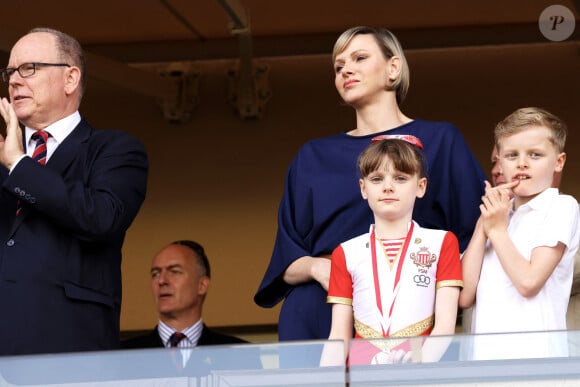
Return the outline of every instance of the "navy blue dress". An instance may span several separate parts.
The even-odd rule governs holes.
[[[422,227],[450,230],[458,237],[462,251],[466,248],[480,213],[479,206],[484,190],[485,175],[458,129],[448,122],[430,122],[418,119],[386,132],[356,137],[344,133],[324,138],[311,140],[302,147],[290,166],[287,174],[285,190],[279,209],[277,235],[271,260],[254,299],[257,304],[263,307],[271,307],[285,299],[280,313],[278,331],[280,340],[297,340],[328,339],[331,319],[331,306],[326,303],[327,292],[315,281],[293,286],[283,282],[282,276],[286,268],[294,261],[303,256],[317,256],[331,253],[340,243],[367,232],[374,218],[367,202],[362,199],[358,181],[359,177],[357,158],[373,137],[382,134],[409,134],[418,137],[423,144],[428,167],[428,182],[425,197],[416,201],[413,217]]]

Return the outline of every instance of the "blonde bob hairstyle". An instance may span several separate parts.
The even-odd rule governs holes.
[[[359,26],[348,29],[341,34],[335,43],[332,55],[332,62],[334,63],[337,55],[343,52],[354,37],[358,35],[372,35],[384,56],[387,60],[395,56],[400,57],[401,69],[399,77],[393,83],[389,90],[395,90],[397,102],[400,105],[404,100],[408,92],[410,81],[410,73],[407,61],[404,54],[401,44],[393,33],[386,29],[380,28],[375,28],[364,26]]]

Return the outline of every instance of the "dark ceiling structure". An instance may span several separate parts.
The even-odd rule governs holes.
[[[152,72],[137,68],[136,64],[239,59],[240,65],[238,80],[243,83],[253,82],[252,58],[329,55],[336,37],[347,28],[358,25],[387,27],[396,33],[406,50],[489,45],[546,43],[546,39],[537,27],[541,12],[554,3],[549,0],[520,0],[488,1],[440,0],[434,1],[414,0],[404,1],[370,0],[106,0],[88,2],[73,0],[59,0],[52,2],[31,0],[25,3],[13,1],[2,4],[3,21],[0,36],[0,61],[6,63],[10,48],[16,39],[31,28],[39,26],[54,27],[75,36],[86,50],[90,77],[105,80],[149,96],[174,100],[185,82],[195,83],[192,75],[173,70]],[[571,11],[577,21],[580,0],[565,0],[557,2]],[[578,41],[579,32],[577,27],[570,40]]]

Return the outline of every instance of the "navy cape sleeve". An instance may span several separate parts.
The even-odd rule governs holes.
[[[271,260],[259,289],[254,298],[259,306],[270,307],[278,303],[293,287],[282,280],[282,274],[291,263],[302,256],[318,256],[331,253],[341,242],[366,231],[372,219],[372,213],[360,193],[356,160],[362,149],[368,145],[369,139],[353,138],[344,134],[311,141],[304,145],[290,165],[287,175],[284,194],[279,207],[277,235]]]

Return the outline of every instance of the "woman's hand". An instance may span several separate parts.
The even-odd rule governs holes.
[[[312,275],[313,279],[320,283],[321,286],[328,292],[329,283],[331,268],[331,261],[328,257],[324,256],[322,257],[318,257],[313,259],[312,266]]]
[[[315,280],[327,291],[329,284],[331,265],[330,255],[323,255],[319,257],[305,256],[299,258],[290,264],[283,275],[283,280],[290,285],[295,285]]]

